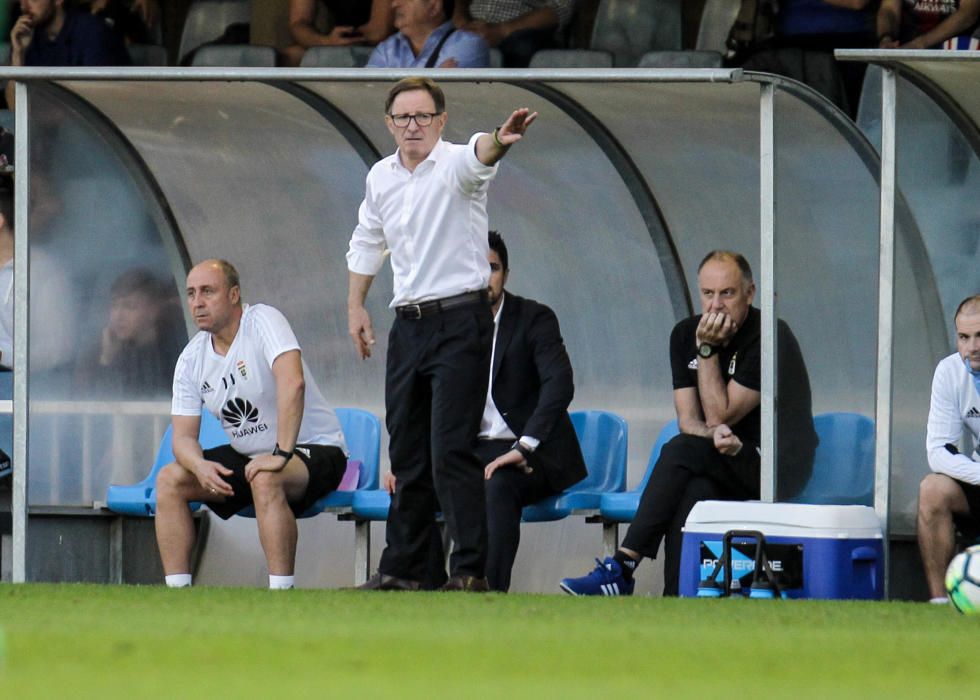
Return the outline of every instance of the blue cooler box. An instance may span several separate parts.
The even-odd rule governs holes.
[[[883,539],[878,517],[871,507],[750,502],[704,501],[696,504],[688,516],[684,529],[679,587],[681,596],[696,597],[699,581],[709,578],[722,551],[722,539],[729,530],[759,530],[765,537],[767,555],[786,598],[849,599],[881,599],[883,595]],[[740,592],[747,594],[752,580],[755,546],[754,541],[744,540],[744,544],[733,547],[733,578],[740,580]],[[717,579],[720,584],[724,577],[719,574]]]

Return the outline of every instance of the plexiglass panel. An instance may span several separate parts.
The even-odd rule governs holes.
[[[173,211],[192,261],[218,256],[229,259],[240,271],[244,301],[267,303],[279,308],[292,324],[317,383],[333,406],[359,406],[383,414],[384,353],[368,362],[358,361],[347,333],[347,273],[345,255],[363,192],[367,166],[343,137],[320,113],[281,89],[257,83],[208,84],[204,83],[80,83],[73,86],[114,120],[152,170]],[[387,332],[390,273],[380,274],[372,294],[372,308],[380,338]]]
[[[928,471],[925,454],[925,432],[932,376],[937,362],[955,348],[952,317],[959,302],[980,287],[976,261],[980,256],[980,160],[961,130],[927,93],[901,76],[897,82],[897,183],[918,228],[918,234],[898,231],[896,283],[892,467],[892,524],[897,533],[913,533],[918,483]],[[881,68],[870,67],[858,123],[876,145],[881,141]],[[975,97],[961,85],[954,96],[963,107]],[[930,75],[943,76],[938,64],[916,63],[916,69],[928,67]],[[967,65],[944,65],[954,73],[965,70]],[[946,87],[954,90],[957,86],[947,80]]]
[[[943,306],[943,315],[950,323],[956,306],[980,281],[974,262],[980,255],[980,186],[980,159],[965,137],[940,106],[918,87],[899,76],[898,83],[898,115],[897,132],[898,184],[920,228]],[[874,66],[869,68],[858,124],[877,146],[880,139],[881,119],[881,69]]]
[[[777,496],[798,502],[872,505],[874,480],[873,429],[877,359],[875,349],[878,277],[878,161],[870,146],[853,127],[842,133],[822,113],[781,88],[776,98],[776,314],[790,330],[782,329],[777,336]],[[814,465],[814,431],[807,421],[807,412],[820,416],[816,422],[820,444]],[[806,373],[797,369],[801,358]]]
[[[953,60],[942,61],[918,60],[903,60],[902,63],[931,81],[956,102],[972,120],[974,125],[980,125],[980,93],[977,89],[978,72],[980,74],[980,62],[975,54],[968,52],[956,52]]]
[[[85,104],[57,87],[38,86],[31,88],[31,171],[29,215],[31,260],[29,501],[36,505],[88,505],[103,498],[109,481],[128,483],[144,476],[169,417],[169,397],[174,361],[187,336],[173,275],[179,264],[165,213],[146,182],[146,176],[117,135]]]
[[[101,498],[109,479],[127,484],[144,476],[169,413],[169,403],[99,378],[86,380],[84,358],[101,360],[117,289],[149,275],[162,285],[169,323],[180,327],[175,300],[188,260],[225,256],[241,269],[245,299],[281,307],[296,329],[307,360],[330,402],[383,412],[384,345],[368,363],[356,360],[346,329],[347,270],[344,257],[372,156],[394,151],[381,108],[390,83],[310,83],[292,87],[258,83],[124,82],[72,82],[37,90],[32,106],[38,125],[32,129],[34,293],[42,294],[41,278],[69,285],[57,313],[76,325],[68,356],[32,373],[31,501],[36,504],[88,504]],[[490,195],[490,225],[502,232],[511,250],[510,290],[550,304],[558,314],[576,373],[576,408],[606,408],[623,414],[631,423],[630,487],[638,481],[659,428],[674,416],[666,339],[697,293],[695,271],[700,258],[713,247],[743,251],[759,275],[759,84],[556,83],[530,87],[499,83],[445,83],[449,116],[446,138],[458,142],[500,123],[514,106],[528,106],[542,113],[539,122],[505,160]],[[777,311],[792,327],[808,369],[815,412],[873,413],[877,271],[877,186],[861,149],[809,105],[785,94],[778,100]],[[551,590],[557,573],[565,575],[596,554],[598,530],[577,520],[528,528],[514,584],[518,590]],[[894,454],[899,471],[917,462],[924,419],[902,401],[917,401],[933,364],[926,338],[897,345],[896,369],[910,395],[896,394],[896,436],[906,455]],[[929,261],[910,224],[900,222],[897,336],[919,333],[931,316]],[[391,272],[383,269],[369,296],[369,306],[380,340],[390,325]],[[243,565],[209,554],[203,581],[235,583]],[[46,249],[60,270],[39,272]],[[32,330],[32,353],[61,346],[39,341]],[[896,486],[896,501],[904,512],[908,494]],[[186,342],[183,326],[166,336]],[[113,127],[101,128],[97,109]],[[317,575],[332,586],[335,575]]]

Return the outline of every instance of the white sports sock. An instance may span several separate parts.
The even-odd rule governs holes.
[[[166,575],[165,578],[166,585],[171,588],[175,588],[190,587],[192,584],[192,575],[188,573],[183,573],[179,574]]]
[[[287,576],[273,575],[269,574],[269,590],[285,590],[294,588],[294,576],[292,575]]]
[[[938,605],[947,604],[949,601],[948,597],[944,596],[937,596],[939,597],[934,597],[929,600],[929,604],[936,604]]]

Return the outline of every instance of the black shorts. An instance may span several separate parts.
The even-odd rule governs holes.
[[[338,487],[346,470],[346,457],[341,449],[332,445],[301,445],[296,446],[310,452],[308,457],[303,450],[297,450],[296,454],[306,466],[309,474],[308,485],[302,498],[289,504],[293,513],[298,516],[306,510],[318,499]],[[233,471],[231,475],[221,477],[233,488],[234,495],[220,502],[207,502],[208,507],[222,519],[227,519],[254,503],[250,485],[245,476],[245,468],[251,458],[236,451],[229,444],[204,450],[203,455],[205,459],[219,463]]]
[[[954,515],[953,519],[957,529],[968,539],[973,540],[980,538],[980,486],[967,483],[956,480],[963,492],[967,501],[968,507],[968,514],[960,515]]]

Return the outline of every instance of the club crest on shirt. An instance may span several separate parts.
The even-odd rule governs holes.
[[[247,379],[247,371],[245,362],[243,360],[239,360],[236,366],[240,374],[243,379]]]
[[[728,375],[731,376],[735,373],[736,367],[737,353],[736,351],[731,358],[728,368]]]

